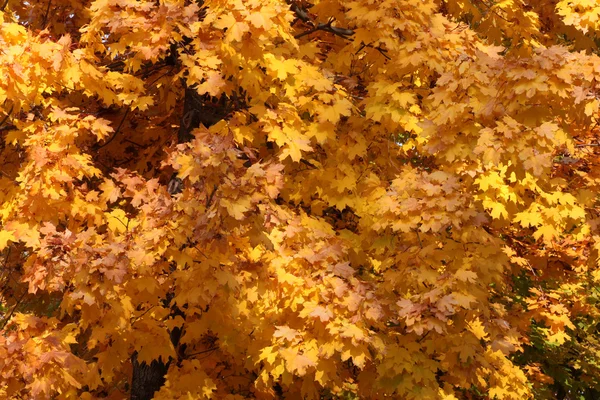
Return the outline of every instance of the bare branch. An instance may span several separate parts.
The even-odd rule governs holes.
[[[4,318],[2,322],[2,327],[1,325],[0,330],[4,329],[9,322],[14,313],[21,303],[23,299],[27,293],[27,291],[25,291],[20,297],[12,308],[8,315]]]
[[[390,58],[386,53],[387,53],[387,50],[382,48],[379,46],[374,46],[371,44],[366,44],[363,42],[361,42],[361,46],[360,47],[356,52],[355,54],[357,54],[365,48],[371,48],[376,50],[383,56],[388,60],[391,60],[391,56]]]
[[[12,113],[14,106],[14,104],[10,109],[7,114],[0,123],[0,127],[3,127],[1,128],[3,131],[4,127],[3,126]]]
[[[312,21],[307,11],[296,4],[296,3],[292,3],[291,8],[291,9],[296,15],[296,17],[306,23],[312,23]]]
[[[106,146],[110,143],[112,142],[119,132],[128,114],[130,109],[128,108],[127,108],[115,132],[111,138],[97,148],[98,150]]]
[[[214,347],[201,351],[185,355],[185,358],[188,358],[194,356],[211,352],[216,350],[220,348],[218,347]]]
[[[344,28],[335,27],[332,25],[335,20],[332,16],[327,23],[318,23],[311,29],[307,31],[301,33],[295,36],[296,39],[309,35],[317,31],[323,31],[328,32],[348,40],[355,33],[353,30]]]
[[[206,206],[207,210],[209,208],[213,200],[213,198],[217,190],[217,185],[215,184],[211,193],[210,194],[207,199]]]
[[[314,27],[294,36],[298,39],[318,31],[328,32],[347,40],[351,40],[351,38],[355,33],[355,31],[351,29],[332,26],[335,18],[331,17],[327,23],[315,23],[310,17],[307,11],[292,1],[291,10],[295,13],[297,18]],[[392,59],[386,54],[387,50],[379,46],[375,46],[372,44],[365,44],[363,41],[357,53],[366,47],[377,50],[380,54],[388,60]]]
[[[47,24],[49,12],[50,10],[52,0],[48,0],[48,4],[46,10],[41,26],[41,29],[45,29]]]

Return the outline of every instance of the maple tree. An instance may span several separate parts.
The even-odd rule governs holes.
[[[43,2],[0,0],[0,262],[0,398],[11,399],[274,399],[455,399],[598,398],[600,394],[600,267],[600,140],[598,128],[600,88],[599,7],[593,1],[455,0],[245,0],[52,0]]]

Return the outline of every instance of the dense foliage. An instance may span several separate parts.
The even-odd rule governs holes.
[[[590,0],[310,0],[94,0],[0,0],[0,393],[2,399],[362,399],[600,399],[600,268],[600,186],[599,98],[600,94],[600,6]]]

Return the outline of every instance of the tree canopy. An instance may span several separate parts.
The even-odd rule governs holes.
[[[600,85],[600,6],[590,0],[199,0],[0,0],[0,399],[473,399],[596,399],[600,397],[600,267],[600,141],[598,128]]]

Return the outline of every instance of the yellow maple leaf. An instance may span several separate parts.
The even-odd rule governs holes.
[[[556,230],[554,226],[548,224],[544,224],[537,228],[537,229],[533,234],[533,236],[536,240],[542,237],[544,241],[550,241],[555,238],[559,236],[559,232]]]
[[[364,340],[366,336],[365,335],[364,331],[355,325],[351,324],[348,325],[342,328],[340,335],[342,337],[350,338],[354,341],[360,341]]]
[[[125,211],[121,209],[116,209],[108,213],[106,217],[109,229],[115,233],[123,233],[127,231],[129,222],[129,218],[126,215]]]
[[[231,200],[226,198],[220,199],[220,204],[226,208],[228,214],[234,218],[238,220],[244,219],[246,212],[250,210],[251,202],[249,198],[243,197],[244,198],[239,198],[235,200]]]
[[[341,116],[350,116],[351,114],[352,103],[348,100],[344,98],[335,100],[331,106],[324,106],[318,110],[319,119],[317,120],[321,123],[330,122],[334,124],[338,122]]]
[[[9,241],[15,241],[15,238],[13,232],[5,230],[6,229],[1,229],[0,232],[0,251],[4,250],[6,248]]]
[[[467,326],[470,332],[474,334],[477,339],[482,340],[488,340],[488,334],[480,319],[478,318],[475,319],[467,322]]]

